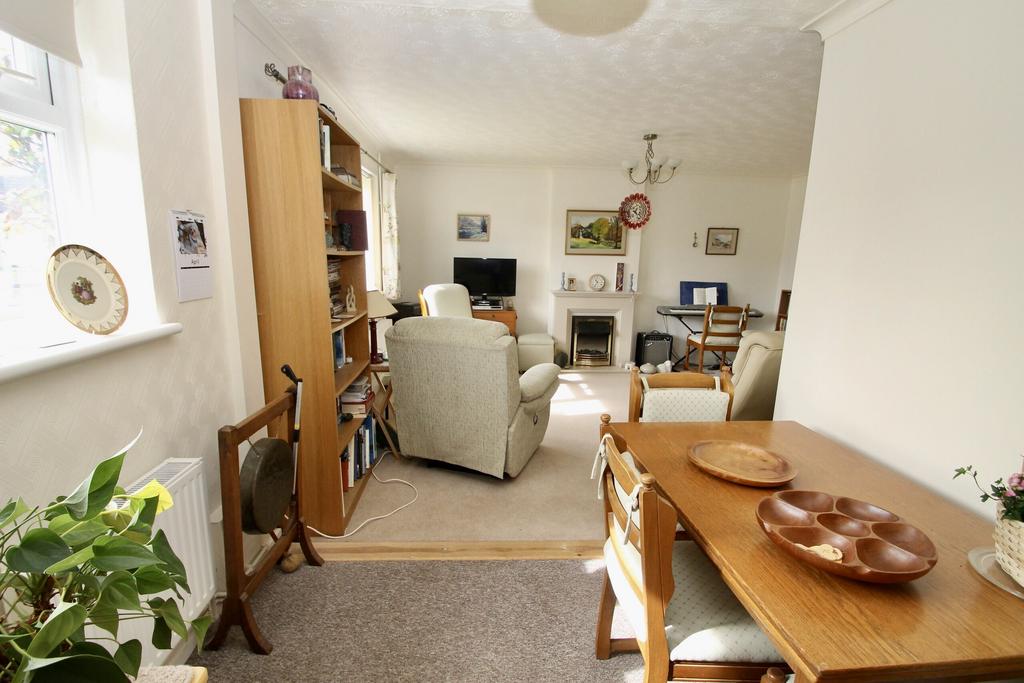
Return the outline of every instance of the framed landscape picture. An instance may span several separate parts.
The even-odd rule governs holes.
[[[457,219],[457,240],[462,241],[489,241],[490,233],[490,216],[479,214],[458,214]]]
[[[567,210],[565,253],[579,255],[625,255],[625,232],[620,223],[618,211],[584,210]]]
[[[708,255],[735,255],[737,252],[738,236],[739,228],[708,227],[705,253]]]

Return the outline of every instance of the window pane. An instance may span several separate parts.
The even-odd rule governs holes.
[[[48,259],[59,243],[58,225],[54,199],[51,162],[51,134],[0,118],[0,322],[22,317],[47,299],[44,271]]]
[[[16,39],[4,32],[0,32],[0,93],[33,100],[48,105],[53,104],[52,95],[50,91],[48,60],[45,52],[33,46]]]

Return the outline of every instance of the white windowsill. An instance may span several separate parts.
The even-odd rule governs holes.
[[[97,336],[77,340],[58,346],[36,350],[29,355],[23,354],[9,358],[0,357],[0,383],[20,378],[25,376],[141,344],[180,333],[183,328],[181,323],[165,323],[148,328],[103,336]]]

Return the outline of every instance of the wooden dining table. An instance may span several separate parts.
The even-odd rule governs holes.
[[[719,569],[725,582],[771,639],[801,683],[816,681],[981,681],[1024,676],[1024,602],[980,578],[967,562],[968,550],[992,544],[993,519],[983,518],[877,461],[794,422],[727,422],[719,423],[612,423],[605,428],[657,480],[657,487],[675,507],[684,526]],[[860,499],[890,510],[929,535],[937,549],[938,563],[929,573],[913,582],[885,585],[860,582],[825,573],[790,556],[772,542],[758,524],[754,511],[760,501],[777,490],[737,485],[703,472],[688,460],[690,445],[712,439],[733,440],[760,446],[787,459],[799,473],[785,488],[813,490]]]

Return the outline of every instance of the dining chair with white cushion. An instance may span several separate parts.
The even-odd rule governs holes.
[[[606,538],[603,550],[606,572],[599,610],[595,652],[598,659],[608,659],[613,652],[640,651],[645,663],[644,682],[691,679],[758,682],[770,667],[786,667],[773,644],[724,583],[717,569],[694,540],[675,542],[676,510],[658,491],[654,475],[641,472],[630,453],[621,451],[608,426],[611,417],[602,415],[602,467],[600,471]],[[617,604],[636,635],[633,639],[611,638],[611,622]]]
[[[728,421],[731,416],[733,397],[731,377],[724,374],[719,378],[711,375],[692,372],[679,372],[642,375],[635,367],[631,369],[628,414],[629,422],[699,422]]]

